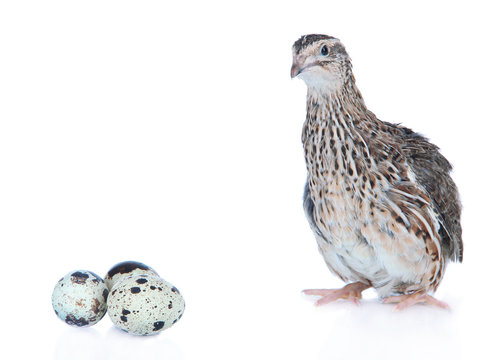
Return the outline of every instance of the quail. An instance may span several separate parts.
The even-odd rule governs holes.
[[[461,262],[463,254],[462,231],[460,221],[461,205],[457,188],[450,175],[452,167],[436,146],[423,136],[403,126],[379,120],[366,106],[362,96],[356,85],[350,57],[339,39],[326,35],[313,34],[303,36],[294,43],[291,78],[298,77],[307,84],[307,112],[302,131],[302,139],[308,176],[304,191],[303,203],[306,216],[317,241],[318,248],[331,272],[348,284],[341,289],[305,289],[304,294],[320,296],[316,304],[325,304],[342,298],[357,303],[365,289],[374,288],[384,303],[396,303],[398,311],[420,302],[447,309],[448,305],[432,296],[441,282],[448,262]]]

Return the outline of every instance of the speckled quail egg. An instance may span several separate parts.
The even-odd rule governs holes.
[[[74,326],[81,327],[93,325],[103,318],[107,310],[107,299],[109,291],[103,279],[91,271],[81,270],[70,272],[58,281],[54,288],[52,296],[52,305],[57,316],[68,324]]]
[[[118,282],[112,289],[108,301],[109,316],[115,325],[126,332],[137,335],[150,335],[158,333],[170,327],[180,319],[185,309],[185,302],[178,289],[168,282],[158,277],[147,275],[135,275]]]
[[[104,279],[107,286],[109,290],[119,281],[125,278],[130,276],[143,274],[148,275],[159,276],[155,270],[148,266],[140,262],[134,261],[125,261],[119,263],[115,265],[109,270]]]

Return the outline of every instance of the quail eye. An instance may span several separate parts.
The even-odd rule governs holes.
[[[329,51],[328,50],[327,46],[325,45],[323,45],[320,50],[320,54],[323,56],[327,56]]]

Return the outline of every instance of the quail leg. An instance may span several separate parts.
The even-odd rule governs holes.
[[[339,299],[343,299],[348,300],[356,304],[359,304],[359,300],[363,297],[362,296],[361,292],[367,289],[372,285],[359,282],[355,282],[347,285],[340,289],[311,289],[303,290],[303,294],[310,295],[321,296],[321,298],[316,301],[314,305],[323,305],[328,303]]]
[[[383,303],[395,303],[397,304],[394,310],[403,310],[414,305],[419,303],[423,303],[437,307],[446,309],[450,309],[449,308],[448,304],[437,299],[425,293],[415,293],[411,294],[387,297],[383,299]]]

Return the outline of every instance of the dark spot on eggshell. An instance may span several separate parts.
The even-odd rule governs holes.
[[[138,287],[133,287],[130,289],[131,293],[135,294],[140,292],[142,290]]]
[[[71,274],[71,282],[75,284],[84,284],[89,277],[89,275],[85,273],[77,271]]]
[[[128,320],[126,316],[121,316],[120,318],[123,322],[127,322]]]
[[[156,323],[155,321],[153,325],[154,327],[153,331],[158,331],[164,327],[165,322],[163,321],[157,321]]]
[[[173,286],[171,289],[171,291],[175,293],[180,294],[179,290],[177,288]]]
[[[74,315],[70,314],[68,316],[67,314],[65,321],[67,324],[81,327],[84,326],[89,325],[89,321],[81,317],[82,318],[77,319]]]
[[[157,274],[153,269],[146,265],[142,263],[134,261],[125,261],[117,264],[108,271],[107,276],[111,278],[112,277],[117,274],[124,274],[129,273],[135,270],[136,269],[144,270],[148,270],[153,271],[157,276]]]
[[[150,286],[151,291],[152,290],[155,290],[157,288],[154,286]]]
[[[114,296],[117,291],[117,289],[116,289],[112,291],[112,296]]]
[[[144,278],[140,278],[135,281],[139,284],[143,284],[149,281],[147,280],[149,279]]]
[[[98,300],[99,299],[94,298],[93,300],[94,304],[91,306],[91,310],[96,314],[98,314],[100,310],[99,309],[100,304]]]
[[[95,273],[91,271],[87,271],[93,276],[94,276],[93,282],[97,282],[96,283],[100,282],[104,282],[102,278],[98,275]]]
[[[131,313],[129,310],[125,309],[123,309],[122,312],[123,315],[127,315]]]

